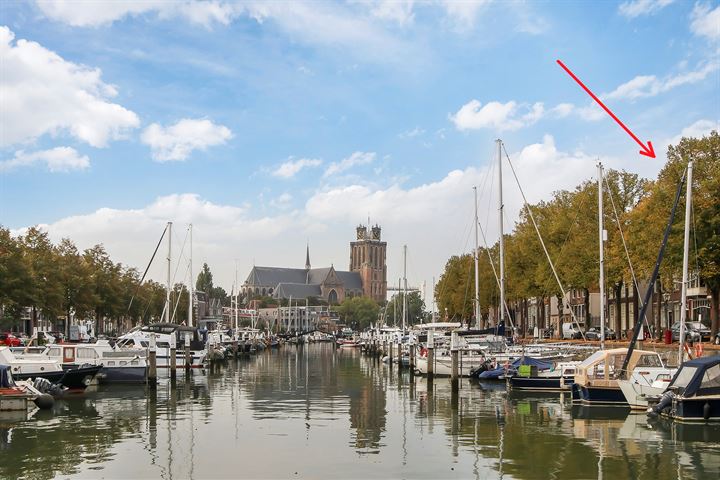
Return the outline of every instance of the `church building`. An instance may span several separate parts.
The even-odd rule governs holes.
[[[371,228],[361,225],[356,228],[356,241],[350,243],[350,266],[349,271],[336,270],[333,266],[321,268],[312,268],[310,263],[309,246],[306,251],[305,268],[262,267],[254,266],[241,289],[243,296],[250,299],[254,296],[270,296],[281,299],[303,300],[309,298],[316,298],[332,304],[342,303],[345,299],[357,296],[369,297],[378,302],[385,302],[387,291],[386,242],[381,242],[381,229],[377,224]]]

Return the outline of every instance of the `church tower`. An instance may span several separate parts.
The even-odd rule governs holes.
[[[369,297],[378,302],[386,301],[387,289],[386,242],[381,242],[381,227],[377,225],[372,227],[361,225],[356,228],[356,241],[350,243],[350,271],[359,273],[362,280],[364,296]]]

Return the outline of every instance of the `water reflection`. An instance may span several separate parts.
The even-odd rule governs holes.
[[[0,478],[106,477],[201,478],[338,478],[590,478],[717,478],[720,474],[720,426],[680,424],[663,420],[652,421],[621,408],[599,409],[573,406],[567,395],[506,393],[503,384],[461,382],[456,394],[445,377],[432,382],[351,350],[337,350],[331,345],[309,345],[265,353],[251,359],[229,362],[225,367],[203,372],[179,372],[176,382],[164,377],[155,392],[133,387],[103,389],[87,397],[58,402],[53,412],[34,412],[30,419],[0,416]]]

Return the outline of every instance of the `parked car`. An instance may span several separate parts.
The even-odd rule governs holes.
[[[562,323],[562,339],[581,339],[582,335],[581,331],[577,324],[573,323]]]
[[[600,327],[593,327],[585,332],[586,339],[591,340],[601,340],[601,331]],[[610,328],[606,326],[605,329],[605,340],[615,340],[617,337],[615,331]]]
[[[685,340],[688,342],[697,342],[701,341],[701,333],[697,330],[691,327],[693,323],[700,323],[698,322],[685,322]],[[671,328],[672,334],[672,341],[679,341],[680,331],[680,322],[678,321],[673,324]]]
[[[701,337],[701,341],[705,342],[709,342],[711,339],[711,330],[707,327],[700,321],[693,321],[691,322],[686,322],[686,326],[688,326],[699,333]]]
[[[5,346],[16,347],[22,345],[21,339],[17,337],[13,334],[8,332],[9,333],[0,333],[0,346]]]

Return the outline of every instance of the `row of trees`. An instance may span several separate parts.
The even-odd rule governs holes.
[[[137,324],[160,320],[165,306],[166,286],[150,280],[140,283],[140,275],[137,269],[112,261],[102,244],[80,251],[70,239],[62,239],[57,245],[51,242],[47,233],[35,227],[30,227],[24,235],[14,237],[8,229],[0,226],[0,328],[18,331],[39,326],[41,319],[67,332],[69,325],[67,319],[92,320],[95,324],[95,334],[117,332]],[[179,322],[188,317],[188,291],[184,284],[177,283],[171,295],[172,305],[171,315]],[[205,263],[196,284],[222,300],[227,297],[223,289],[212,285],[212,275]],[[30,308],[30,325],[23,325],[21,320],[26,308]]]
[[[605,246],[605,267],[606,291],[614,292],[618,298],[623,285],[632,285],[632,278],[618,226],[622,229],[638,282],[649,280],[670,214],[676,189],[689,161],[694,160],[692,238],[690,268],[698,273],[711,296],[712,332],[718,331],[718,296],[720,292],[720,136],[714,131],[704,138],[684,138],[668,148],[668,160],[655,181],[646,180],[633,173],[611,170],[605,172],[604,199],[605,224],[608,236]],[[588,180],[572,191],[556,191],[550,200],[530,206],[547,248],[565,288],[583,291],[588,305],[589,290],[598,290],[598,233],[597,182]],[[506,299],[515,306],[532,297],[547,298],[561,294],[527,211],[523,210],[511,234],[505,235],[506,283]],[[472,255],[450,257],[435,290],[440,312],[459,319],[468,319],[472,316],[474,291],[474,269]],[[674,283],[681,278],[684,218],[683,209],[679,208],[672,229],[660,275],[658,295],[674,289]],[[499,304],[499,294],[493,265],[497,271],[498,243],[488,248],[480,248],[480,301],[482,314],[487,316],[489,308]]]

